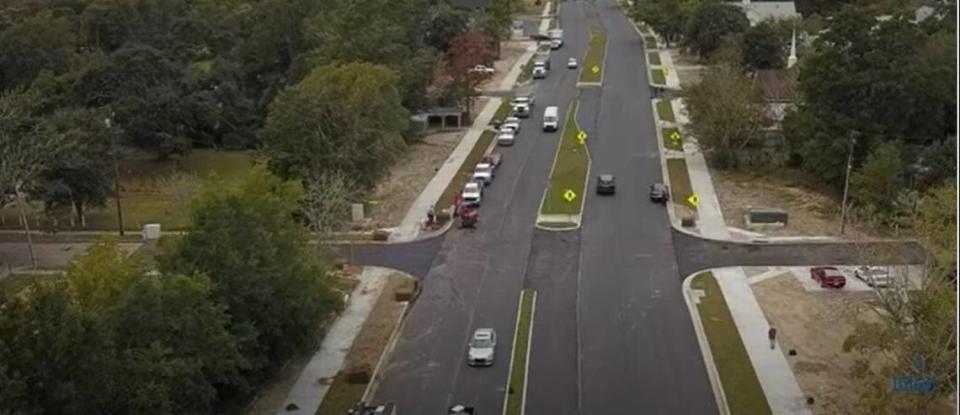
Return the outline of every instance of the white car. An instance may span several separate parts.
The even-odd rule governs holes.
[[[576,69],[578,65],[577,59],[570,57],[567,63],[567,68],[572,69]]]
[[[863,281],[872,287],[881,287],[879,288],[888,287],[891,283],[891,277],[888,271],[885,267],[871,266],[861,266],[855,269],[854,274],[855,277]]]
[[[467,363],[471,366],[492,366],[494,361],[496,342],[496,334],[493,328],[480,328],[475,331],[468,345],[468,350]]]
[[[534,105],[535,99],[531,96],[518,96],[513,98],[512,105],[522,105],[524,104],[532,108]]]
[[[480,182],[485,185],[489,185],[492,181],[494,177],[494,166],[490,164],[486,163],[481,163],[476,165],[472,178],[472,182]]]
[[[462,193],[462,198],[463,202],[470,205],[479,206],[481,202],[482,194],[482,187],[480,183],[476,182],[470,182],[466,184]]]
[[[521,125],[521,121],[518,117],[510,116],[512,117],[507,117],[501,125],[501,129],[505,129],[507,128],[512,129],[515,133],[520,131]]]
[[[563,40],[561,39],[552,39],[550,42],[550,48],[554,50],[561,48],[563,45]]]
[[[502,146],[512,146],[514,142],[515,138],[514,134],[510,132],[503,131],[498,135],[496,139],[497,145]]]
[[[479,73],[487,75],[491,75],[495,73],[495,69],[493,67],[489,67],[481,64],[472,68],[469,72],[474,73]]]

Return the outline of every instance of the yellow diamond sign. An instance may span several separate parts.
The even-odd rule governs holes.
[[[576,193],[569,189],[564,192],[563,197],[567,202],[571,202],[576,199]]]
[[[698,207],[699,203],[699,197],[695,194],[694,194],[687,198],[688,203],[694,207]]]
[[[600,67],[598,65],[594,65],[591,69],[591,71],[595,74],[599,72],[600,71]]]
[[[585,144],[585,142],[588,136],[585,132],[581,130],[577,135],[577,138],[581,145]]]
[[[664,73],[665,76],[669,74],[669,68],[667,67],[663,67],[662,69]]]

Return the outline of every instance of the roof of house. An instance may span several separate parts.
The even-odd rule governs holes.
[[[763,91],[765,100],[770,103],[783,102],[792,102],[795,94],[795,80],[790,71],[784,70],[758,70],[755,74],[754,79]]]
[[[786,19],[795,18],[801,16],[797,13],[794,1],[739,1],[730,3],[730,4],[743,8],[751,24],[754,25],[764,20],[771,19]]]

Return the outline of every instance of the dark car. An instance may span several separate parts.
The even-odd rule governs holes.
[[[610,174],[603,174],[598,176],[596,190],[596,194],[604,194],[611,195],[615,194],[616,190],[615,181],[614,176]]]
[[[669,190],[667,186],[661,183],[657,183],[650,186],[650,200],[657,203],[666,203],[669,199]]]
[[[843,273],[835,267],[827,266],[815,267],[810,269],[811,278],[820,283],[820,286],[824,288],[834,288],[839,289],[844,287],[846,283],[846,279]]]

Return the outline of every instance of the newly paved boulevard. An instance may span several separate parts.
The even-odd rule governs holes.
[[[548,78],[537,82],[535,114],[525,122],[515,146],[503,149],[504,163],[483,199],[478,228],[411,244],[358,246],[341,252],[357,263],[397,268],[423,279],[423,292],[411,310],[373,400],[397,402],[403,414],[442,414],[450,403],[474,405],[484,414],[498,414],[502,409],[519,293],[522,287],[537,289],[538,301],[530,356],[526,414],[573,414],[638,413],[665,414],[718,412],[681,290],[682,277],[709,267],[731,265],[802,265],[814,263],[856,263],[864,248],[853,244],[780,244],[758,245],[706,241],[672,230],[664,207],[648,202],[646,191],[648,184],[662,181],[645,68],[645,54],[639,38],[613,0],[595,2],[562,2],[558,17],[565,32],[565,46],[552,55],[553,69]],[[548,232],[533,229],[560,133],[542,133],[542,108],[556,104],[563,112],[574,98],[580,99],[579,125],[588,132],[592,164],[589,191],[597,174],[613,173],[619,182],[616,197],[599,197],[587,191],[582,229],[571,232]],[[608,43],[602,88],[576,89],[576,72],[563,68],[568,56],[583,57],[591,25],[606,31]],[[491,368],[470,368],[465,365],[466,343],[474,328],[494,327],[499,335],[497,363]],[[914,244],[894,244],[912,263],[922,254]]]

